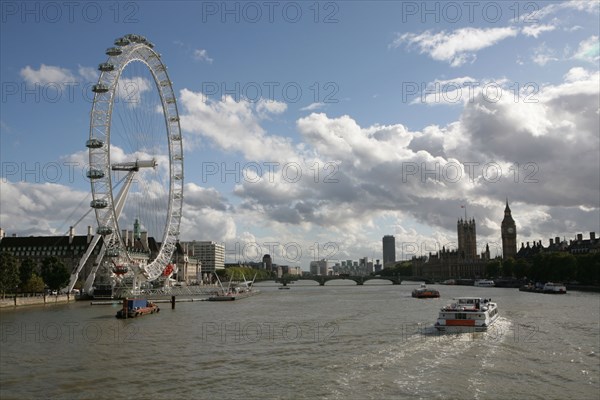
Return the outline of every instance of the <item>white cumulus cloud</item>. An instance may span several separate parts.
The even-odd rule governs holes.
[[[476,52],[483,49],[491,46],[505,39],[517,36],[518,30],[512,27],[492,28],[458,28],[451,32],[442,31],[437,33],[428,30],[418,34],[410,33],[400,34],[392,44],[393,47],[398,47],[403,44],[407,44],[409,48],[413,46],[417,47],[421,53],[428,54],[432,59],[440,61],[445,61],[454,67],[460,66],[469,61],[473,61],[476,57]]]
[[[29,66],[24,67],[20,72],[21,77],[27,82],[31,84],[45,84],[52,83],[59,84],[72,83],[78,80],[72,72],[68,69],[56,66],[41,64],[40,68],[36,70]]]
[[[593,63],[597,63],[600,59],[600,44],[598,36],[591,36],[591,37],[581,42],[580,43],[578,48],[573,58],[586,61]]]
[[[203,49],[195,49],[193,52],[193,58],[199,61],[204,61],[210,63],[211,65],[214,60],[212,59],[214,58],[209,57],[208,52],[207,50]]]

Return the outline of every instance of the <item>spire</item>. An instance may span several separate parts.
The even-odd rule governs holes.
[[[506,206],[504,212],[507,213],[511,213],[511,211],[509,207],[508,200],[508,198],[506,198]]]

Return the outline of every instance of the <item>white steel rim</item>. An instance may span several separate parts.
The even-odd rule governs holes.
[[[90,171],[99,171],[98,177],[90,179],[93,201],[107,204],[102,208],[95,208],[99,234],[103,236],[107,252],[117,252],[122,255],[128,263],[132,262],[130,255],[127,251],[122,237],[117,214],[111,174],[110,141],[112,113],[117,94],[117,84],[124,69],[133,61],[139,61],[147,66],[153,78],[160,97],[166,128],[169,161],[168,206],[165,225],[162,237],[155,240],[161,240],[159,253],[151,262],[143,266],[141,271],[147,280],[153,280],[159,277],[171,259],[177,244],[182,213],[183,197],[183,154],[179,116],[174,92],[165,66],[162,62],[158,53],[153,50],[153,46],[142,37],[135,35],[126,35],[131,38],[130,43],[115,48],[122,50],[121,54],[110,55],[105,64],[114,65],[114,70],[101,70],[97,85],[104,85],[108,90],[104,92],[95,92],[90,119],[90,141],[97,139],[103,146],[89,148],[89,159]],[[99,232],[107,227],[112,231]]]

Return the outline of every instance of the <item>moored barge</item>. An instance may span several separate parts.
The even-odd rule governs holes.
[[[124,319],[129,318],[133,318],[144,315],[149,314],[157,313],[161,310],[156,304],[149,301],[145,299],[123,299],[123,307],[116,314],[116,318]]]
[[[565,285],[558,283],[549,282],[542,286],[540,283],[534,284],[536,285],[530,284],[524,285],[519,288],[519,291],[528,292],[538,293],[559,294],[566,294],[567,290]]]

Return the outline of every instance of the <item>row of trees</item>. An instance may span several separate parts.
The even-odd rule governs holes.
[[[270,272],[265,270],[255,269],[248,267],[229,267],[223,270],[218,270],[217,273],[222,281],[236,280],[240,280],[244,277],[248,280],[252,280],[256,273],[256,279],[268,279],[272,277]]]
[[[384,276],[412,276],[413,274],[412,261],[404,261],[395,264],[394,267],[389,268],[385,268],[377,274],[379,275]]]
[[[511,258],[503,261],[495,260],[490,261],[486,266],[486,278],[492,278],[502,276],[506,277],[527,278],[535,281],[544,282],[550,281],[565,282],[577,281],[583,284],[595,285],[600,284],[600,253],[592,253],[577,255],[564,252],[557,252],[555,253],[540,253],[530,259],[519,259],[515,260]]]
[[[485,268],[485,277],[490,279],[500,277],[512,277],[520,279],[527,278],[534,281],[545,282],[551,281],[564,282],[577,281],[582,284],[595,285],[600,285],[600,253],[592,253],[576,255],[564,252],[557,252],[553,253],[540,253],[530,259],[520,258],[516,260],[511,258],[504,260],[497,259],[489,261]],[[394,267],[382,270],[379,274],[383,276],[413,276],[412,261],[398,262]]]
[[[57,257],[48,257],[43,260],[40,266],[34,260],[29,258],[20,262],[13,254],[3,251],[0,255],[0,289],[3,299],[6,292],[12,292],[19,291],[23,293],[31,293],[42,292],[47,288],[51,290],[58,290],[67,285],[69,281],[70,275],[65,265]]]

